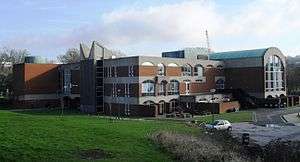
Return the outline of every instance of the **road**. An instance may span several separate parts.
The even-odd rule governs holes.
[[[290,114],[295,113],[296,113],[300,112],[300,107],[296,107],[294,108],[289,108],[275,109],[277,108],[271,109],[258,109],[253,112],[256,114],[256,119],[255,123],[258,125],[264,126],[267,124],[274,124],[282,126],[287,126],[287,125],[291,126],[295,124],[285,122],[282,117],[282,115]]]
[[[250,137],[250,140],[258,144],[263,146],[267,144],[271,141],[277,139],[296,141],[300,141],[300,126],[294,126],[294,124],[285,122],[282,118],[282,115],[296,113],[300,112],[300,107],[295,107],[297,108],[274,109],[258,109],[254,111],[254,113],[256,117],[256,121],[253,123],[234,123],[233,126],[232,135],[236,137],[241,139],[243,133],[249,133]]]

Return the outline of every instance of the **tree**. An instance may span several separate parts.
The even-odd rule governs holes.
[[[63,55],[59,55],[57,58],[60,62],[65,64],[70,63],[75,63],[80,61],[80,53],[78,49],[76,48],[72,48],[68,49],[66,53]]]
[[[1,49],[0,50],[0,92],[1,94],[5,94],[7,91],[7,90],[11,91],[12,87],[12,68],[14,64],[16,64],[24,62],[25,57],[30,55],[27,49],[16,49],[4,47]]]

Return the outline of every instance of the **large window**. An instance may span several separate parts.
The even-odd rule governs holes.
[[[160,76],[165,76],[165,66],[161,63],[158,64],[157,75]]]
[[[196,65],[194,69],[194,76],[203,76],[204,70],[203,66],[201,65]]]
[[[182,66],[182,76],[192,76],[192,67],[190,65],[186,64]]]
[[[166,89],[167,83],[165,80],[163,81],[159,84],[159,91],[158,95],[166,95]]]
[[[179,82],[176,80],[171,80],[169,84],[169,90],[168,94],[172,95],[177,94],[179,94]]]
[[[265,79],[266,91],[280,91],[285,90],[285,84],[284,73],[284,69],[283,64],[281,60],[278,56],[273,55],[268,58],[265,68]]]
[[[151,80],[146,80],[148,81],[144,81],[142,84],[142,96],[154,96],[155,94],[155,85],[153,81]]]
[[[216,89],[224,89],[225,85],[225,81],[222,79],[218,79],[216,82]]]

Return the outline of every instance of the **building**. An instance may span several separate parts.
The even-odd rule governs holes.
[[[248,94],[257,98],[269,98],[282,96],[286,96],[286,59],[279,49],[274,47],[269,48],[251,50],[237,51],[215,53],[211,54],[210,57],[211,60],[216,60],[223,61],[225,65],[226,86],[224,87],[227,89],[240,89],[244,90]]]
[[[240,89],[246,94],[252,97],[263,99],[273,97],[286,96],[285,71],[285,58],[281,52],[276,48],[271,47],[266,49],[239,51],[222,53],[213,53],[208,55],[208,50],[201,48],[187,48],[180,51],[164,52],[161,57],[138,56],[128,57],[121,57],[94,41],[90,48],[83,44],[80,45],[81,59],[79,63],[63,65],[51,65],[56,71],[50,74],[53,78],[43,82],[36,82],[41,88],[40,95],[30,99],[40,103],[45,103],[54,101],[62,103],[66,106],[73,107],[77,105],[84,112],[118,116],[164,116],[178,112],[185,112],[195,114],[200,114],[204,111],[217,112],[215,113],[236,110],[240,108],[240,103],[233,100],[244,101],[240,98],[236,97],[234,90]],[[18,77],[27,78],[27,75],[38,75],[42,73],[48,74],[46,68],[44,72],[36,71],[33,66],[51,66],[44,64],[20,64],[14,66],[14,74],[16,83],[15,90],[15,103],[20,103],[23,101],[21,96],[32,95],[29,90],[30,86],[23,86],[29,84],[28,79],[21,79],[23,83],[18,83]],[[41,96],[48,96],[49,89],[57,95],[52,98],[44,98]],[[51,89],[50,82],[56,85]],[[17,92],[23,88],[23,93]],[[34,101],[30,101],[23,104],[30,103]],[[77,103],[72,106],[71,103]]]
[[[59,102],[60,94],[59,96],[60,88],[59,73],[58,69],[59,65],[55,64],[30,64],[25,63],[21,64],[17,64],[13,66],[13,94],[14,106],[24,108],[33,108],[53,106],[59,106]]]

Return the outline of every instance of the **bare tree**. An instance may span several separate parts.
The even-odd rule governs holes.
[[[7,91],[8,89],[10,92],[12,85],[12,68],[14,64],[16,64],[24,62],[25,57],[31,54],[25,49],[16,49],[4,47],[1,49],[0,50],[0,92],[1,94],[5,94]]]
[[[72,48],[68,49],[66,53],[63,55],[59,55],[57,58],[59,62],[60,60],[60,62],[65,64],[70,63],[75,63],[80,61],[80,53],[78,49],[76,48]]]

